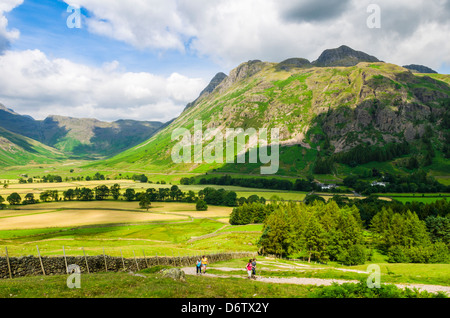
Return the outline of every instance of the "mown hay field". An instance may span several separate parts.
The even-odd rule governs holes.
[[[108,224],[135,223],[145,222],[187,220],[192,217],[197,218],[207,218],[228,217],[232,211],[233,208],[212,206],[206,211],[202,212],[196,211],[195,204],[181,203],[154,202],[151,208],[147,211],[139,208],[138,202],[116,201],[91,201],[87,202],[71,201],[60,201],[62,202],[35,204],[37,205],[18,206],[16,210],[5,210],[0,213],[0,230],[17,230],[41,228],[53,228]]]

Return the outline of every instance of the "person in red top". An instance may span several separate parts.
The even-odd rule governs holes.
[[[251,258],[246,266],[246,268],[248,275],[248,279],[251,279],[252,273],[252,261]]]

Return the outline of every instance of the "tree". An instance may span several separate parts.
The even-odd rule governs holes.
[[[146,209],[148,211],[151,205],[151,202],[149,196],[145,194],[141,195],[141,196],[139,204],[142,209]]]
[[[197,201],[196,206],[196,210],[199,211],[205,211],[209,208],[208,207],[207,203],[203,200],[201,200],[201,199]]]
[[[0,194],[0,209],[3,209],[4,207],[3,201],[4,203],[5,201],[5,200]]]
[[[327,257],[324,252],[326,251],[326,242],[325,235],[326,233],[319,222],[318,218],[314,215],[311,215],[306,226],[305,233],[304,232],[305,240],[305,247],[309,254],[308,263],[310,263],[312,256],[321,261],[326,261]]]
[[[114,184],[112,187],[111,185],[110,192],[114,200],[118,200],[118,199],[120,195],[120,185],[118,184]]]
[[[86,187],[79,189],[79,196],[78,194],[79,200],[84,201],[92,201],[94,198],[94,194],[92,190],[93,189],[85,188]]]
[[[7,201],[8,201],[10,205],[19,205],[22,199],[20,195],[17,193],[13,193],[7,197]]]
[[[178,200],[182,195],[182,193],[178,186],[177,185],[173,185],[170,189],[169,195],[173,202],[176,198]]]
[[[311,204],[316,201],[319,201],[325,203],[325,199],[317,195],[313,194],[311,195],[307,195],[304,200],[305,204]]]
[[[133,189],[127,189],[124,195],[124,197],[125,197],[127,201],[133,201],[135,199],[136,193],[135,195],[135,190]]]
[[[146,195],[148,196],[150,201],[153,202],[157,201],[158,199],[158,192],[153,188],[148,188],[146,191]]]
[[[187,202],[191,203],[195,202],[196,198],[195,192],[191,190],[189,190],[187,195],[186,200]]]
[[[450,246],[450,216],[445,217],[439,216],[428,216],[425,221],[428,231],[433,242],[442,242]]]
[[[94,175],[93,180],[105,180],[105,176],[101,174],[98,172]]]
[[[141,178],[138,180],[142,183],[147,183],[148,181],[148,177],[143,174],[139,177]]]
[[[109,188],[105,185],[100,185],[102,186],[98,186],[94,189],[95,191],[95,199],[98,200],[104,200],[108,197],[110,192]]]
[[[75,197],[75,191],[73,189],[69,189],[63,192],[63,196],[64,200],[72,201]]]
[[[159,198],[162,202],[163,201],[169,196],[169,192],[170,190],[166,188],[159,188]]]
[[[25,197],[23,203],[26,204],[35,204],[36,202],[35,197],[34,199],[34,194],[32,193],[27,193]]]
[[[49,190],[47,190],[43,192],[40,195],[40,200],[44,202],[47,202],[51,200],[51,191]]]
[[[289,227],[289,222],[286,214],[284,208],[281,207],[275,211],[267,218],[264,226],[262,235],[259,240],[258,244],[261,248],[263,254],[273,254],[282,256],[287,253],[289,246],[289,235],[288,231]]]
[[[223,201],[224,205],[231,207],[233,207],[237,205],[237,196],[236,192],[232,191],[227,191],[224,197]]]
[[[50,195],[51,197],[55,202],[58,201],[59,197],[58,190],[50,190]]]

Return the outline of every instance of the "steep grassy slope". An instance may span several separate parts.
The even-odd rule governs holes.
[[[2,128],[0,128],[0,167],[5,166],[16,166],[30,164],[35,164],[50,163],[66,159],[68,158],[57,150],[42,144],[32,139],[13,133]]]
[[[93,167],[124,169],[136,168],[152,171],[182,171],[203,172],[215,169],[226,171],[255,172],[260,164],[173,164],[170,151],[178,141],[171,141],[172,131],[177,128],[186,128],[193,132],[194,120],[203,120],[203,129],[216,128],[225,134],[226,128],[279,128],[282,142],[280,174],[296,174],[310,171],[318,153],[326,149],[329,155],[346,152],[361,144],[376,147],[407,142],[413,144],[429,133],[437,150],[444,141],[444,132],[440,124],[448,112],[442,102],[450,98],[450,76],[437,74],[430,75],[414,74],[400,66],[379,62],[364,62],[348,67],[296,67],[294,62],[287,67],[281,67],[277,64],[258,61],[250,61],[240,65],[207,96],[199,100],[170,125],[146,142],[110,159],[94,164]],[[413,146],[419,152],[421,148]]]

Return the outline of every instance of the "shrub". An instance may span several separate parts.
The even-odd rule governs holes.
[[[405,248],[400,246],[394,246],[388,249],[388,262],[391,263],[409,263],[410,261],[409,257],[406,255]]]
[[[362,280],[358,283],[345,283],[340,285],[334,282],[331,286],[326,286],[312,292],[308,297],[315,298],[448,298],[445,294],[441,293],[434,294],[426,291],[420,291],[416,289],[412,290],[408,288],[402,289],[394,285],[383,285],[379,288],[368,288],[366,281]]]
[[[338,257],[338,260],[347,266],[360,265],[364,264],[367,258],[367,255],[365,247],[359,244],[356,244],[343,251]]]
[[[207,203],[203,200],[201,200],[201,199],[197,201],[196,206],[196,210],[199,211],[205,211],[209,208],[208,207]]]

